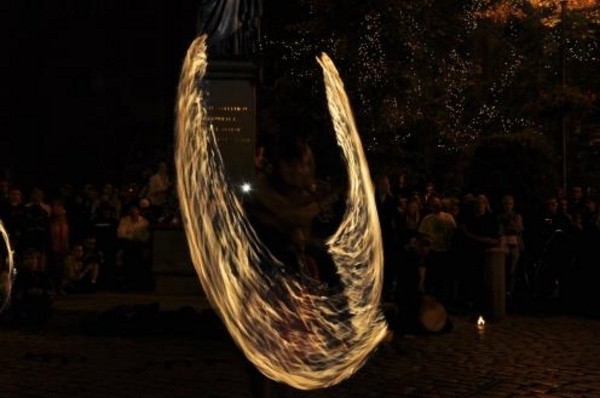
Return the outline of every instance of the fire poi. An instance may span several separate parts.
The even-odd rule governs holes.
[[[244,211],[242,204],[225,177],[224,166],[213,130],[207,123],[200,83],[206,73],[207,61],[205,37],[199,37],[191,44],[184,61],[179,83],[176,128],[176,164],[178,193],[191,257],[203,288],[236,343],[252,363],[267,377],[306,390],[331,386],[349,377],[362,366],[372,351],[386,335],[387,326],[379,307],[382,284],[382,245],[371,179],[365,156],[345,90],[334,64],[325,53],[317,59],[323,71],[329,110],[333,123],[337,140],[346,162],[349,184],[346,203],[346,211],[337,230],[327,241],[327,246],[343,285],[343,290],[335,295],[321,295],[285,271],[283,265],[258,238]]]

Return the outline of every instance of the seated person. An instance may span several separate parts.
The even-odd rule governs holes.
[[[100,265],[97,258],[91,257],[86,258],[83,245],[78,244],[73,247],[71,252],[65,260],[65,275],[63,281],[63,286],[67,292],[89,292],[95,290],[99,272],[99,267]]]
[[[134,205],[130,206],[127,216],[121,217],[117,230],[117,235],[122,252],[123,270],[125,287],[129,289],[140,290],[152,290],[154,284],[150,268],[149,254],[150,225],[148,220],[143,217],[138,206]]]
[[[86,264],[97,264],[100,269],[104,261],[104,256],[102,252],[98,250],[96,244],[97,242],[95,236],[89,236],[84,239],[83,245],[84,255],[83,262]]]

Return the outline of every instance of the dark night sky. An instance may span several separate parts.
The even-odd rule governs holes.
[[[4,83],[3,127],[0,137],[0,168],[10,168],[13,180],[26,184],[50,185],[65,181],[76,183],[109,180],[120,182],[128,173],[126,165],[139,161],[140,154],[146,153],[148,159],[168,153],[173,131],[173,110],[179,69],[187,46],[195,34],[196,10],[194,0],[155,1],[141,0],[4,0],[0,6],[4,33],[2,37],[3,47],[9,50],[2,63]]]

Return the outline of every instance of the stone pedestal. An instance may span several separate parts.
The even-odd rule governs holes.
[[[190,257],[189,251],[184,230],[180,228],[154,228],[152,231],[152,269],[156,285],[156,292],[160,294],[175,295],[205,295]]]
[[[506,298],[505,275],[505,252],[499,248],[487,249],[485,254],[484,271],[484,311],[488,319],[492,321],[498,321],[502,319],[506,316]]]

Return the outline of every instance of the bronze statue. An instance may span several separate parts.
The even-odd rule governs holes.
[[[201,0],[199,4],[197,30],[199,35],[204,34],[208,35],[209,53],[216,57],[247,57],[255,53],[259,35],[259,25],[262,12],[262,0]]]

